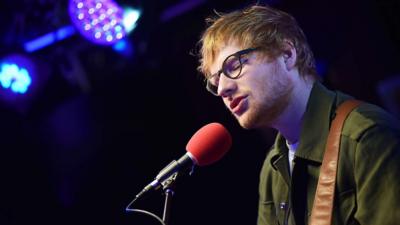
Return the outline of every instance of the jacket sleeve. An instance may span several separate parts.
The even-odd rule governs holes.
[[[356,148],[354,173],[356,185],[356,202],[357,208],[354,217],[361,225],[372,224],[398,224],[400,220],[400,131],[396,128],[391,128],[377,125],[367,129],[360,138]]]

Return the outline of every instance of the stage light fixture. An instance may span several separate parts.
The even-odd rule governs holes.
[[[69,11],[71,20],[77,29],[84,37],[97,44],[106,45],[112,45],[125,37],[129,31],[125,25],[124,17],[126,14],[123,8],[121,7],[115,2],[111,0],[70,0],[69,5]],[[140,16],[136,16],[136,20]],[[132,18],[132,13],[129,14]]]
[[[46,34],[34,39],[24,43],[24,48],[26,52],[33,52],[39,50],[56,42],[59,41],[63,40],[75,34],[75,29],[72,25],[68,25],[58,29],[55,31]]]
[[[0,85],[3,90],[8,91],[15,94],[23,94],[27,93],[32,83],[32,78],[35,72],[35,67],[34,63],[27,57],[18,54],[14,54],[8,56],[1,60],[0,67]]]
[[[0,60],[0,100],[2,105],[9,107],[21,114],[27,113],[35,98],[47,81],[51,73],[51,68],[49,64],[39,59],[29,55],[21,53],[12,53],[2,57]]]
[[[27,90],[31,83],[31,78],[27,69],[23,67],[20,67],[16,64],[3,63],[1,64],[0,75],[0,83],[2,87],[6,89],[10,89],[15,93],[24,94]]]
[[[31,53],[51,45],[57,42],[70,37],[76,33],[80,33],[85,38],[96,44],[105,45],[114,45],[125,39],[126,36],[135,29],[138,20],[143,12],[140,9],[127,6],[123,7],[120,6],[112,0],[69,0],[69,13],[72,24],[61,27],[54,31],[48,33],[24,43],[23,47],[25,51]],[[120,49],[121,44],[115,48]]]

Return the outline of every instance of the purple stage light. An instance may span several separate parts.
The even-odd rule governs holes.
[[[122,8],[117,5],[118,4],[111,0],[70,0],[69,5],[69,11],[72,23],[74,24],[77,29],[84,37],[97,44],[106,45],[114,44],[126,36],[127,32],[123,24],[123,16],[124,12]]]

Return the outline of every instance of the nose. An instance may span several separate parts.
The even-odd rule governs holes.
[[[225,75],[221,74],[219,81],[218,88],[217,93],[218,91],[218,96],[225,97],[229,97],[233,95],[237,89],[237,85],[236,80],[228,78]]]

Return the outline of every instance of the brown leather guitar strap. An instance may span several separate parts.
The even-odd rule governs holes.
[[[332,123],[328,137],[324,156],[320,170],[320,173],[311,215],[309,225],[330,225],[332,222],[332,217],[334,198],[337,168],[338,166],[338,159],[341,133],[343,126],[345,120],[352,110],[361,104],[361,102],[357,100],[347,100],[339,106],[336,112],[336,115]]]

